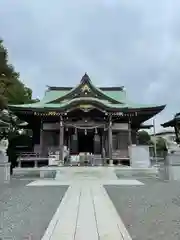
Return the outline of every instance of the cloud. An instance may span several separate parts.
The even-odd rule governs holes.
[[[72,1],[68,0],[64,1],[55,0],[50,2],[49,0],[29,0],[25,1],[21,0],[2,0],[0,3],[0,33],[9,51],[10,60],[21,74],[22,80],[32,88],[35,96],[42,96],[46,85],[66,85],[71,86],[75,85],[79,82],[82,75],[87,71],[95,84],[100,85],[113,86],[111,85],[119,86],[124,85],[128,91],[128,95],[134,102],[158,104],[167,104],[166,110],[157,117],[158,124],[172,117],[175,112],[180,111],[179,106],[180,97],[179,93],[180,81],[180,72],[179,68],[180,52],[180,15],[179,17],[180,3],[178,0],[171,1],[167,0],[151,0],[147,1],[141,0],[82,0]]]

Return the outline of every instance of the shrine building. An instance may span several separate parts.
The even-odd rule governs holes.
[[[105,154],[107,158],[112,159],[116,155],[123,159],[128,156],[128,146],[137,143],[137,131],[141,128],[145,128],[143,123],[162,111],[166,105],[158,106],[137,104],[130,101],[127,96],[124,87],[96,87],[86,73],[82,78],[79,84],[75,87],[61,87],[49,86],[45,93],[44,98],[39,102],[30,104],[14,105],[9,106],[10,110],[22,120],[28,123],[28,128],[33,130],[33,151],[38,151],[43,155],[47,155],[51,149],[59,149],[61,159],[63,155],[63,147],[66,146],[70,149],[70,154],[78,154],[82,152],[87,152],[100,155]]]

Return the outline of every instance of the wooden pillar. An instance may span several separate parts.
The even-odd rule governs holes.
[[[59,147],[60,151],[59,158],[60,161],[63,161],[63,157],[64,145],[64,128],[63,119],[61,115],[60,120],[60,124],[59,128],[60,126],[59,139]]]
[[[137,129],[131,129],[131,134],[132,144],[137,144]]]
[[[101,150],[103,156],[103,148],[105,148],[104,143],[104,131],[102,131],[101,134]]]
[[[128,127],[128,138],[129,146],[133,145],[132,144],[132,139],[131,130],[132,132],[131,125],[131,121],[129,118]]]
[[[110,115],[109,120],[108,135],[108,144],[109,158],[110,162],[112,159],[112,118]]]
[[[120,148],[120,136],[121,138],[120,133],[119,131],[116,136],[117,138],[117,150],[121,149]]]
[[[43,126],[43,122],[41,119],[40,130],[40,154],[43,155],[44,149],[44,137]]]
[[[95,134],[94,137],[94,154],[100,154],[101,152],[101,142],[100,139],[101,141],[100,136],[99,134]]]
[[[176,119],[174,126],[176,138],[176,141],[179,145],[180,141],[180,134],[178,121]]]
[[[71,144],[71,134],[69,132],[68,137],[68,148],[70,152]]]
[[[105,132],[103,129],[101,136],[101,150],[102,148],[101,154],[103,162],[103,165],[106,164],[106,160],[105,162],[106,158],[106,152],[105,147],[106,149],[105,144],[105,139],[106,135],[105,137]]]
[[[138,129],[136,129],[135,136],[136,141],[136,145],[138,145]]]

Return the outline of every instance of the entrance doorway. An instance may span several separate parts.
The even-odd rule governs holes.
[[[80,132],[78,134],[78,152],[85,152],[94,153],[94,133],[89,133],[89,131],[86,135],[84,131]]]

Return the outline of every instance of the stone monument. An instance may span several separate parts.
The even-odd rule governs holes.
[[[173,142],[165,141],[168,152],[165,159],[164,164],[164,178],[168,180],[180,180],[180,149],[179,145],[175,142]]]
[[[129,151],[130,163],[132,168],[149,168],[151,166],[150,159],[149,146],[147,145],[133,145],[129,146]]]
[[[10,181],[10,163],[8,162],[7,149],[9,144],[8,139],[3,138],[2,140],[1,138],[0,145],[0,184],[5,183]]]

